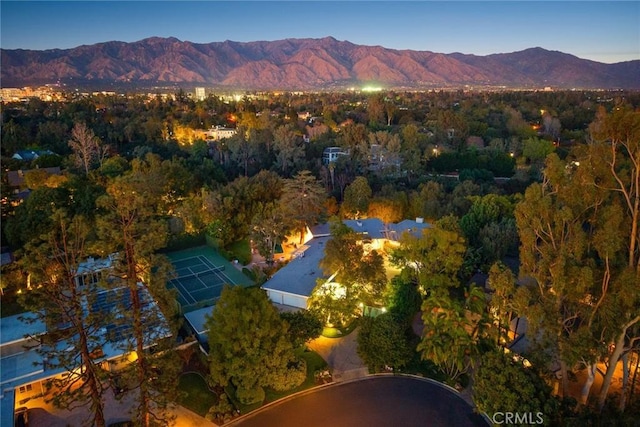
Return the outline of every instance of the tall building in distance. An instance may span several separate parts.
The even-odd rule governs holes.
[[[204,100],[206,96],[205,93],[205,88],[203,87],[196,87],[195,90],[195,98],[200,101]]]

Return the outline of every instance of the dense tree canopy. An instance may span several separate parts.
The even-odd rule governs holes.
[[[263,290],[256,288],[226,287],[223,292],[206,324],[209,334],[209,354],[211,378],[217,384],[225,385],[232,384],[236,389],[236,395],[243,403],[252,403],[264,399],[264,387],[271,387],[279,389],[287,388],[286,375],[296,363],[291,342],[288,336],[289,325],[280,317]]]
[[[424,292],[437,288],[458,286],[459,280],[457,276],[463,264],[463,258],[466,248],[464,240],[458,233],[440,228],[436,226],[423,231],[422,236],[415,236],[407,232],[400,238],[400,247],[393,252],[391,256],[392,262],[401,267],[406,268],[412,273]]]
[[[358,345],[357,350],[359,355],[368,367],[370,373],[381,372],[385,371],[387,367],[395,370],[403,368],[412,358],[412,352],[404,335],[404,330],[389,313],[384,313],[374,318],[368,317],[363,318],[358,333]]]
[[[356,233],[343,223],[334,223],[332,227],[332,238],[326,243],[324,256],[320,263],[320,267],[327,277],[331,276],[353,294],[355,298],[370,304],[374,304],[380,301],[387,281],[383,258],[376,250],[365,251],[362,237]]]
[[[631,395],[630,361],[640,342],[637,283],[640,266],[638,111],[640,96],[632,92],[492,92],[445,91],[425,93],[401,93],[249,94],[237,100],[214,96],[196,102],[181,90],[169,97],[151,96],[74,95],[61,102],[4,103],[1,129],[3,244],[35,254],[58,227],[51,215],[65,208],[69,225],[82,215],[99,238],[98,253],[120,252],[117,273],[128,278],[131,292],[139,279],[171,318],[165,284],[167,262],[156,253],[160,248],[183,237],[200,239],[206,231],[224,250],[239,241],[253,239],[256,249],[268,259],[287,231],[305,234],[306,227],[326,219],[325,210],[351,217],[367,215],[388,223],[422,216],[434,226],[423,236],[406,236],[392,257],[404,272],[387,287],[381,253],[364,251],[361,240],[335,235],[324,262],[341,283],[314,294],[308,302],[326,323],[345,324],[361,313],[359,304],[387,305],[391,318],[405,327],[422,303],[427,333],[438,335],[422,341],[421,353],[454,378],[483,356],[476,349],[485,332],[474,294],[463,285],[472,271],[485,270],[520,243],[521,283],[517,288],[512,273],[499,263],[489,270],[490,305],[499,332],[514,315],[527,317],[544,360],[531,360],[543,368],[551,359],[561,361],[565,380],[570,371],[586,367],[589,375],[583,386],[582,401],[587,404],[597,361],[606,361],[597,404],[602,407],[609,396],[615,368],[623,365],[623,390],[617,402],[620,410]],[[138,423],[150,424],[149,409],[162,406],[172,395],[154,390],[171,390],[172,365],[142,352],[130,371],[136,391]],[[273,335],[274,351],[287,369],[271,369],[264,382],[230,378],[241,401],[260,400],[264,387],[288,388],[304,377],[304,368]],[[289,336],[297,345],[317,332],[313,323],[289,318]],[[202,130],[218,125],[237,129],[235,138],[203,142]],[[20,189],[32,189],[24,201],[9,184],[7,171],[29,170]],[[322,164],[322,151],[334,145],[349,153],[329,165]],[[32,161],[11,159],[15,150],[54,150]],[[380,330],[391,340],[400,337],[385,319]],[[237,370],[262,378],[262,373],[237,361]],[[63,175],[46,176],[43,167],[61,166]],[[123,316],[141,332],[134,308]],[[227,335],[235,337],[239,330],[227,324]],[[309,112],[309,120],[298,119],[298,112]],[[44,302],[55,306],[57,295]],[[37,262],[29,262],[36,278]],[[275,330],[287,328],[273,320]],[[158,367],[168,375],[157,378]],[[523,198],[513,195],[528,188]],[[497,333],[489,338],[501,342]]]
[[[357,219],[367,212],[372,194],[372,191],[369,185],[368,180],[364,177],[357,177],[353,182],[346,187],[342,206],[343,214],[347,217]]]
[[[119,253],[114,272],[124,277],[132,306],[126,308],[125,317],[132,327],[131,346],[138,356],[137,363],[130,367],[129,372],[137,390],[136,418],[141,425],[148,426],[155,420],[167,420],[166,408],[176,387],[171,384],[177,380],[173,375],[171,363],[161,370],[169,381],[154,381],[154,360],[145,349],[151,344],[159,342],[163,331],[170,327],[157,310],[144,310],[144,302],[140,289],[140,284],[163,305],[168,319],[172,318],[170,308],[176,306],[170,303],[171,298],[166,287],[166,276],[169,268],[167,260],[156,252],[167,244],[167,223],[158,217],[157,209],[164,191],[160,170],[154,166],[154,158],[148,157],[149,161],[134,161],[132,170],[112,180],[107,187],[107,194],[99,198],[98,205],[105,211],[98,219],[98,230],[107,253]],[[162,390],[153,390],[160,385]],[[165,328],[158,327],[165,324]]]
[[[534,420],[534,423],[548,424],[559,421],[553,416],[558,413],[559,403],[551,394],[551,389],[533,368],[526,368],[520,360],[514,360],[513,356],[505,353],[501,350],[495,350],[483,355],[481,363],[474,373],[473,398],[478,410],[486,414],[494,422],[499,423],[504,422],[504,413],[531,414],[522,424],[529,424],[530,420]]]
[[[418,348],[423,359],[431,360],[441,368],[451,380],[456,380],[472,368],[478,355],[480,341],[486,334],[487,324],[485,307],[486,302],[483,290],[473,286],[466,294],[463,300],[452,297],[446,289],[439,289],[431,292],[424,300],[422,306],[422,318],[424,325],[423,335]]]
[[[516,209],[516,217],[522,243],[521,248],[522,271],[535,279],[536,285],[520,288],[519,311],[527,316],[533,335],[540,334],[540,346],[554,351],[565,374],[570,367],[580,364],[589,368],[602,356],[609,362],[598,400],[601,409],[604,405],[614,371],[619,361],[623,360],[623,370],[629,369],[624,357],[640,340],[638,330],[640,319],[637,287],[640,277],[637,246],[639,209],[638,195],[640,122],[638,113],[621,110],[609,116],[602,114],[593,126],[594,142],[586,147],[579,147],[572,158],[563,161],[553,154],[547,157],[543,184],[534,184],[527,189],[524,200]],[[590,376],[583,391],[583,401],[587,398],[594,377]]]

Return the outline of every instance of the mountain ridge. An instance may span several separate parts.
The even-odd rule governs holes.
[[[20,49],[0,49],[2,65],[0,75],[3,87],[74,81],[92,82],[96,84],[127,83],[144,85],[157,84],[192,84],[251,89],[317,89],[343,87],[371,83],[387,87],[408,87],[414,88],[480,86],[633,89],[640,89],[640,60],[608,64],[580,58],[571,54],[535,47],[511,53],[499,53],[483,56],[459,53],[444,54],[430,51],[388,49],[382,46],[358,45],[329,36],[322,38],[283,39],[274,41],[193,43],[175,38],[150,37],[136,42],[111,41],[65,49],[32,50]]]

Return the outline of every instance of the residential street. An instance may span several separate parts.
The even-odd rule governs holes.
[[[339,383],[297,395],[278,403],[263,408],[230,424],[239,427],[296,427],[300,426],[311,427],[319,426],[346,427],[361,426],[380,427],[393,425],[407,427],[416,426],[447,427],[478,427],[487,425],[481,416],[474,413],[472,407],[456,394],[443,386],[424,379],[389,375],[370,377],[357,381]]]

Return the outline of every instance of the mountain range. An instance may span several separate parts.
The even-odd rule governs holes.
[[[163,85],[167,84],[227,87],[237,89],[319,89],[342,88],[369,83],[396,88],[419,88],[476,86],[498,86],[528,88],[552,87],[567,88],[640,89],[640,60],[607,64],[579,58],[569,54],[536,47],[517,52],[479,56],[459,53],[445,54],[426,51],[388,49],[380,46],[359,45],[329,37],[318,39],[288,39],[276,41],[239,42],[229,41],[201,44],[170,38],[154,37],[131,43],[114,41],[65,49],[54,49],[41,51],[17,49],[1,49],[0,81],[3,87],[17,87],[58,82],[65,83],[91,84],[96,87],[123,83],[142,86]]]

